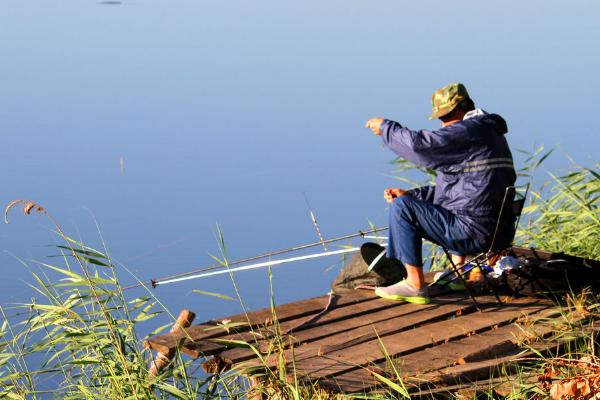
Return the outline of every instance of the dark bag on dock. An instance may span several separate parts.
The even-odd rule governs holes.
[[[376,263],[371,271],[367,271],[369,266],[385,249],[385,248],[375,243],[366,243],[361,246],[360,250],[343,268],[332,284],[332,290],[337,291],[348,289],[354,289],[359,286],[386,286],[398,282],[406,277],[406,271],[402,263],[394,259],[390,259],[383,255]]]
[[[600,266],[597,261],[584,259],[567,255],[559,255],[555,259],[525,258],[522,267],[512,270],[506,277],[506,284],[513,294],[532,295],[539,295],[569,291],[576,293],[587,287],[597,290],[600,283]]]

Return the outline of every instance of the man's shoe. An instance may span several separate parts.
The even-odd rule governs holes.
[[[380,297],[391,300],[408,302],[418,304],[428,304],[430,301],[427,285],[419,289],[415,288],[405,280],[403,280],[395,284],[385,287],[377,287],[375,290],[375,294]]]
[[[434,275],[433,283],[443,287],[447,287],[452,290],[457,291],[461,291],[466,290],[463,280],[458,277],[453,270],[447,269],[442,271],[438,272]]]

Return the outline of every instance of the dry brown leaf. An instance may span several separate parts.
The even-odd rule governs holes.
[[[557,376],[558,376],[558,371],[554,368],[553,364],[549,366],[544,369],[544,373],[539,376],[538,379],[543,389],[547,391],[550,387],[553,379]]]
[[[9,223],[8,218],[8,212],[14,207],[20,204],[24,204],[23,209],[24,214],[30,215],[32,211],[39,212],[45,212],[45,210],[42,206],[37,203],[20,199],[18,199],[13,201],[5,207],[4,214],[4,221],[7,225]]]
[[[24,207],[23,210],[23,212],[27,215],[29,215],[31,211],[35,206],[35,203],[31,202],[27,202]]]
[[[583,356],[578,360],[577,365],[578,367],[583,369],[588,370],[593,373],[597,370],[599,366],[598,365],[592,357],[588,356]]]
[[[551,398],[554,400],[581,399],[586,399],[593,392],[588,378],[580,376],[571,378],[567,378],[553,384],[550,391]]]
[[[8,214],[9,210],[18,204],[24,201],[22,200],[15,200],[13,201],[5,207],[4,214],[4,221],[7,225],[9,223],[8,218]]]
[[[549,378],[553,378],[557,376],[558,376],[558,371],[553,367],[555,366],[551,366],[548,368],[546,368],[545,373],[544,375]]]

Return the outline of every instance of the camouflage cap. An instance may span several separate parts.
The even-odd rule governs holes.
[[[434,92],[432,96],[432,113],[429,118],[430,120],[441,117],[449,113],[463,100],[469,99],[469,95],[465,87],[462,83],[452,83]]]

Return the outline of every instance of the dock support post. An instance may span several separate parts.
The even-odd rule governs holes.
[[[171,361],[175,354],[175,348],[167,353],[157,352],[156,358],[152,362],[149,371],[149,376],[152,378],[159,374],[161,370],[165,368]],[[177,319],[171,328],[169,332],[173,334],[178,333],[183,333],[185,329],[189,327],[192,323],[195,317],[194,313],[184,308],[180,313]]]

